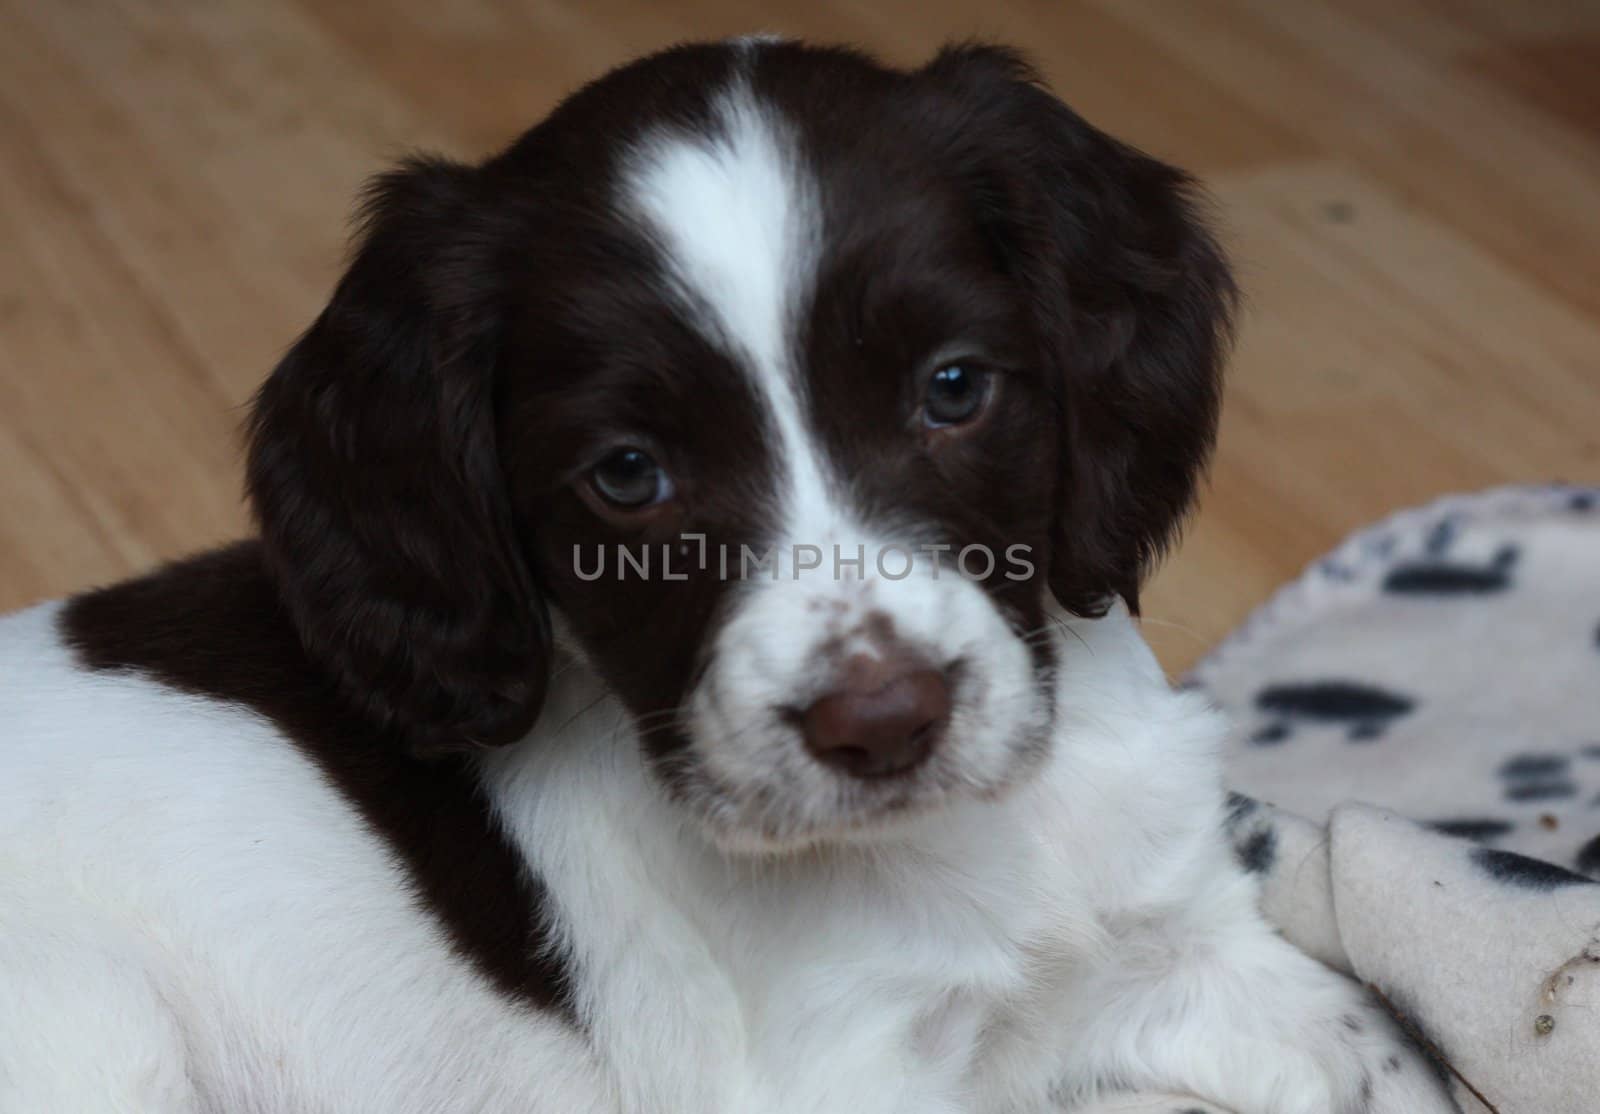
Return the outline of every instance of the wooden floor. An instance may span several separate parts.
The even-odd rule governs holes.
[[[1440,493],[1508,482],[1600,481],[1600,4],[1589,0],[973,0],[681,0],[465,0],[171,0],[0,0],[0,609],[99,582],[243,532],[237,432],[243,401],[323,300],[338,269],[349,202],[363,178],[409,147],[484,154],[542,115],[565,89],[634,54],[680,39],[763,29],[866,45],[897,61],[916,62],[950,37],[997,37],[1030,49],[1059,92],[1097,123],[1202,175],[1214,190],[1250,298],[1212,488],[1203,513],[1148,599],[1153,634],[1169,667],[1182,668],[1274,588],[1355,526]]]

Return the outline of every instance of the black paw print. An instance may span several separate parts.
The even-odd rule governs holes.
[[[1434,527],[1425,544],[1426,559],[1398,565],[1389,572],[1383,584],[1384,591],[1399,594],[1445,596],[1478,595],[1502,592],[1512,587],[1511,574],[1519,557],[1519,548],[1510,544],[1502,546],[1486,564],[1451,561],[1448,556],[1458,534],[1458,526],[1453,519],[1444,519]]]
[[[1578,786],[1571,774],[1572,761],[1567,755],[1551,753],[1527,753],[1514,756],[1504,762],[1498,772],[1505,785],[1504,797],[1509,801],[1521,803],[1540,802],[1569,799],[1578,793]]]
[[[1393,721],[1410,713],[1415,705],[1412,699],[1367,684],[1345,681],[1330,680],[1273,685],[1260,691],[1255,700],[1258,709],[1272,718],[1251,739],[1257,745],[1272,745],[1287,740],[1297,722],[1343,726],[1349,741],[1364,742],[1379,738]]]

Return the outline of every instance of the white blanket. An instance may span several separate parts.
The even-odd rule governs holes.
[[[1600,884],[1600,758],[1600,488],[1503,488],[1408,511],[1355,536],[1275,597],[1196,669],[1189,681],[1210,693],[1236,723],[1228,780],[1239,792],[1232,822],[1236,851],[1263,879],[1265,908],[1288,938],[1312,954],[1375,987],[1451,1076],[1462,1111],[1507,1114],[1593,1114],[1600,1111]],[[1215,1109],[1176,1095],[1112,1100],[1100,1110],[1176,1114]]]

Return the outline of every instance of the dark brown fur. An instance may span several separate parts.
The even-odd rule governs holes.
[[[408,755],[398,740],[364,720],[342,699],[330,677],[309,661],[264,569],[259,544],[246,542],[170,565],[149,575],[73,598],[61,614],[62,634],[89,669],[133,672],[184,692],[242,705],[277,725],[312,761],[394,851],[410,875],[417,897],[439,918],[455,947],[505,992],[544,1007],[570,1012],[563,959],[543,934],[543,891],[493,820],[461,755],[428,761]],[[215,746],[228,747],[230,738],[219,734]]]

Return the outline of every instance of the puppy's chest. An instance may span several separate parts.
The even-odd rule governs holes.
[[[1016,941],[998,925],[983,930],[969,921],[953,926],[885,922],[853,934],[840,933],[826,951],[797,945],[767,962],[735,963],[727,970],[747,1042],[742,1108],[797,1114],[848,1109],[862,1113],[970,1111],[968,1082],[982,1070],[986,1035],[1004,1021],[1005,1004],[1023,988],[1028,974]]]
[[[601,995],[609,1007],[627,1012],[603,1027],[617,1038],[608,1053],[619,1077],[655,1077],[659,1086],[641,1085],[637,1105],[788,1114],[819,1114],[847,1109],[856,1114],[968,1114],[989,1109],[974,1101],[973,1080],[988,1076],[995,1033],[1010,1031],[1010,1005],[1025,998],[1035,975],[1032,944],[1046,934],[1045,911],[1035,906],[1015,864],[988,864],[972,873],[948,863],[918,863],[886,873],[842,870],[764,885],[682,886],[671,923],[655,917],[656,933],[633,944],[656,952],[648,994],[660,1007],[645,1007],[625,986],[614,985]]]
[[[1023,793],[998,806],[954,808],[927,827],[869,848],[766,861],[723,856],[702,843],[641,780],[623,782],[606,793],[555,793],[562,772],[539,770],[540,801],[523,847],[550,890],[550,912],[575,949],[572,970],[582,1023],[628,1114],[689,1109],[714,1114],[990,1114],[978,1092],[990,1090],[996,1060],[1017,1061],[1015,1049],[998,1049],[996,1036],[1035,1029],[1017,1023],[1017,1004],[1034,1000],[1043,941],[1058,940],[1067,880],[1054,877],[1054,859]],[[1008,1066],[1005,1091],[1044,1091],[1038,1080],[1020,1081]]]

